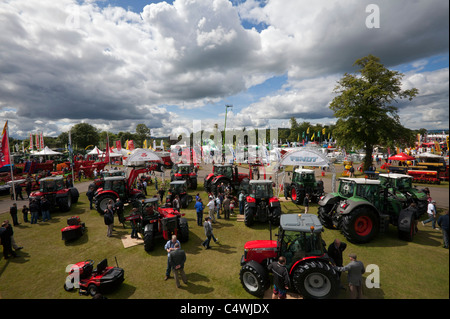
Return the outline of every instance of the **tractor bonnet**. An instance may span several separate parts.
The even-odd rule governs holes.
[[[323,227],[319,220],[317,216],[312,214],[286,214],[281,216],[280,223],[280,227],[287,231],[310,232],[318,233],[323,231]]]

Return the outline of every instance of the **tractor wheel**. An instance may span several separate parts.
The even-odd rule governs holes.
[[[299,205],[303,204],[303,201],[305,194],[297,184],[295,184],[291,186],[291,199],[294,204]]]
[[[348,214],[343,217],[341,229],[344,235],[350,242],[358,244],[367,243],[371,241],[378,234],[380,226],[378,215],[372,208],[365,206],[361,206],[356,208]]]
[[[186,218],[180,218],[180,220],[178,230],[178,237],[181,243],[182,242],[187,242],[189,238],[189,231],[188,222]]]
[[[320,206],[318,210],[318,216],[321,223],[324,227],[330,229],[334,228],[332,219],[331,214],[332,216],[332,211],[333,205],[326,205],[324,206]]]
[[[197,188],[197,179],[192,179],[191,182],[190,187],[192,190],[196,190]]]
[[[246,204],[244,208],[244,224],[247,226],[252,226],[254,222],[254,208],[252,207],[248,207],[250,206]]]
[[[415,211],[404,210],[400,212],[400,213],[398,221],[398,232],[399,238],[408,241],[413,241],[414,236],[416,231],[415,218]]]
[[[254,261],[250,261],[241,268],[240,273],[240,280],[242,285],[246,291],[250,294],[259,297],[263,297],[264,293],[268,286],[268,274],[264,267],[258,263]]]
[[[144,248],[146,252],[152,251],[153,250],[155,245],[154,234],[153,229],[149,229],[144,232]]]
[[[72,204],[72,199],[71,192],[69,192],[68,191],[67,196],[63,197],[57,199],[57,204],[59,208],[62,212],[65,212],[70,211]]]
[[[339,288],[339,278],[337,272],[329,265],[319,260],[314,260],[299,266],[295,269],[293,276],[293,285],[296,291],[300,293],[305,299],[325,299],[334,297],[337,293]]]
[[[70,192],[72,197],[72,203],[74,204],[78,202],[79,197],[79,193],[77,188],[73,187],[74,188],[70,188]]]
[[[270,221],[273,227],[274,226],[279,226],[280,222],[281,214],[282,214],[281,207],[273,207],[271,216],[272,214]]]
[[[107,208],[109,202],[111,201],[114,203],[116,202],[116,198],[118,198],[112,194],[108,193],[107,194],[103,194],[98,196],[95,203],[97,211],[101,214],[104,214],[104,212]]]

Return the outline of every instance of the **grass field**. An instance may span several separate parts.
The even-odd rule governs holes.
[[[66,292],[63,288],[66,275],[65,270],[67,265],[92,258],[96,263],[107,257],[110,265],[115,265],[115,257],[120,267],[125,269],[125,281],[118,289],[106,296],[111,299],[167,299],[171,298],[192,299],[254,299],[242,289],[239,278],[240,260],[243,253],[243,246],[246,241],[256,239],[269,239],[268,225],[262,224],[249,228],[233,217],[229,220],[220,219],[214,226],[215,235],[220,239],[220,245],[212,242],[212,249],[206,250],[201,246],[204,236],[203,228],[196,224],[196,214],[192,203],[188,209],[183,210],[189,222],[190,234],[189,241],[181,245],[188,255],[185,269],[189,283],[180,289],[175,288],[174,278],[164,281],[167,259],[167,255],[163,248],[165,242],[161,241],[151,253],[144,252],[143,244],[124,249],[120,236],[131,233],[130,227],[124,228],[116,221],[114,236],[108,239],[102,217],[94,210],[89,210],[87,197],[82,192],[79,202],[73,206],[72,211],[67,213],[53,213],[51,221],[37,224],[22,223],[14,228],[14,236],[17,243],[24,248],[18,252],[18,258],[5,259],[0,255],[0,298],[11,299],[85,299],[90,297],[81,296],[76,292]],[[349,253],[356,253],[358,257],[365,265],[374,264],[379,266],[381,288],[364,289],[364,296],[369,299],[449,299],[449,250],[442,248],[442,234],[428,226],[424,227],[419,223],[419,231],[413,242],[406,242],[398,239],[396,230],[392,225],[388,233],[380,234],[373,242],[363,245],[354,245],[349,243],[344,255],[344,265]],[[67,218],[78,214],[87,227],[87,232],[77,241],[67,244],[61,238],[61,228],[65,227]],[[347,242],[339,231],[327,229],[322,235],[328,246],[336,237]],[[282,202],[283,214],[298,213],[302,210],[290,202]],[[348,298],[348,289],[340,292],[338,298],[343,299]],[[195,193],[199,192],[206,202],[206,195],[200,187]],[[317,206],[312,205],[312,213],[317,213]],[[341,280],[346,284],[346,277],[344,273]],[[22,222],[21,213],[18,222]]]

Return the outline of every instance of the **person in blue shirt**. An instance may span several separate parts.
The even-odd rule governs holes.
[[[200,197],[196,199],[198,200],[194,206],[195,210],[196,208],[197,216],[197,222],[198,226],[204,226],[202,225],[203,217],[203,212],[204,206],[202,202],[202,200]]]

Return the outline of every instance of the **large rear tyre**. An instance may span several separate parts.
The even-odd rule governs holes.
[[[72,197],[70,191],[69,193],[68,191],[67,196],[63,197],[57,199],[57,203],[59,208],[62,212],[65,212],[70,211],[72,204]]]
[[[339,280],[337,272],[328,264],[318,260],[314,260],[299,266],[295,269],[293,277],[293,285],[296,291],[300,293],[305,299],[327,299],[336,296],[339,288]]]
[[[178,237],[181,243],[182,242],[187,242],[189,238],[189,231],[188,222],[186,218],[180,218],[180,222],[179,227],[177,231],[178,233]]]
[[[153,229],[149,229],[144,231],[144,248],[146,252],[149,252],[153,250],[155,245],[154,234]]]
[[[107,194],[103,194],[98,196],[96,199],[95,203],[97,211],[101,214],[104,214],[105,209],[106,210],[109,203],[111,200],[114,204],[115,202],[117,197],[112,194],[108,193]]]
[[[366,206],[361,206],[356,208],[348,214],[343,217],[342,224],[342,231],[344,235],[350,242],[358,244],[368,243],[377,236],[380,226],[380,222],[378,217],[378,213],[371,208]]]
[[[240,280],[242,285],[246,291],[250,294],[259,297],[263,297],[264,293],[268,286],[268,274],[266,270],[265,270],[263,266],[254,261],[250,261],[241,268],[240,273]]]
[[[303,200],[305,195],[305,193],[297,184],[293,184],[291,187],[291,199],[294,204],[299,205],[303,204]]]

